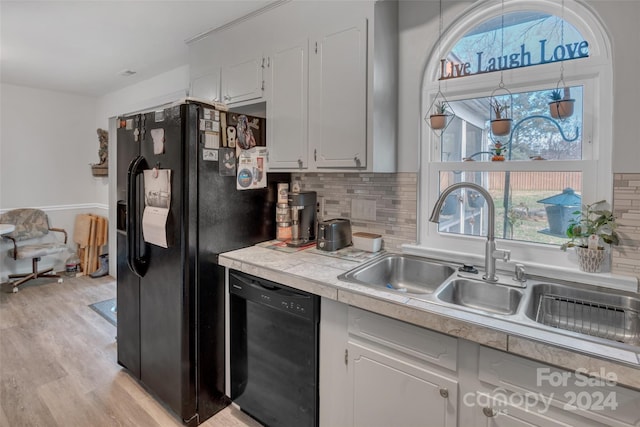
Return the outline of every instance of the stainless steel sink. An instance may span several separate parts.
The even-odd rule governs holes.
[[[530,290],[531,294],[525,313],[527,317],[541,324],[561,329],[633,345],[640,345],[640,298],[626,292],[610,290],[602,291],[594,289],[585,289],[572,286],[557,284],[540,283],[532,286]]]
[[[436,298],[444,302],[460,306],[493,314],[512,315],[516,313],[523,295],[522,291],[512,287],[508,287],[492,283],[488,283],[480,281],[459,278],[453,280],[448,283],[436,294]]]
[[[399,254],[386,254],[339,276],[339,280],[381,288],[414,294],[430,294],[456,271],[450,266],[430,261],[421,257]]]

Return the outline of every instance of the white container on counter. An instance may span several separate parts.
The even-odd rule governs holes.
[[[377,252],[381,249],[382,245],[382,236],[378,234],[369,233],[363,232],[357,232],[352,234],[352,239],[353,247],[357,249],[366,251],[371,252]]]

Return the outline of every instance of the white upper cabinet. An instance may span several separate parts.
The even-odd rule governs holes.
[[[210,101],[220,101],[220,68],[218,67],[208,73],[192,79],[190,85],[190,96]]]
[[[363,18],[357,23],[339,30],[324,34],[314,41],[314,52],[311,57],[310,76],[310,145],[314,150],[314,160],[317,168],[367,168],[367,34],[366,20]]]
[[[222,101],[228,104],[232,104],[254,100],[261,100],[263,96],[264,86],[263,71],[265,64],[266,58],[260,57],[245,58],[240,61],[222,65]]]
[[[268,161],[269,169],[281,171],[345,171],[394,172],[396,167],[397,95],[398,5],[396,1],[313,2],[282,2],[224,29],[216,30],[189,43],[192,86],[197,86],[206,69],[221,68],[221,100],[232,108],[261,103],[266,104]]]
[[[281,48],[274,51],[269,57],[269,70],[270,78],[268,86],[270,90],[268,97],[267,123],[269,158],[269,169],[296,169],[300,170],[309,168],[308,149],[308,122],[307,118],[308,110],[308,38],[288,44]]]

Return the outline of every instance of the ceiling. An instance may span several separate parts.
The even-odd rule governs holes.
[[[178,1],[148,0],[144,1],[122,0],[39,1],[25,0],[10,1],[0,0],[0,78],[3,83],[67,92],[90,96],[101,96],[188,63],[188,48],[185,41],[204,32],[221,26],[268,5],[274,0],[222,0]],[[119,74],[125,70],[135,70],[135,74],[127,77]]]

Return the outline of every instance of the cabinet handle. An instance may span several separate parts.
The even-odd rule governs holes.
[[[230,100],[230,96],[228,95],[224,95],[224,99],[225,101],[229,101]]]
[[[439,390],[440,396],[444,398],[448,398],[449,397],[449,393],[447,388],[442,388]]]
[[[302,169],[304,164],[302,159],[298,159],[298,164],[300,169]]]
[[[491,418],[495,416],[496,416],[496,411],[492,408],[488,407],[484,407],[483,410],[483,414],[487,417]]]
[[[318,51],[318,42],[315,42],[315,52],[317,55]]]
[[[314,161],[317,161],[317,149],[314,149]]]
[[[348,349],[345,349],[345,353],[344,358],[345,365],[348,365]]]

